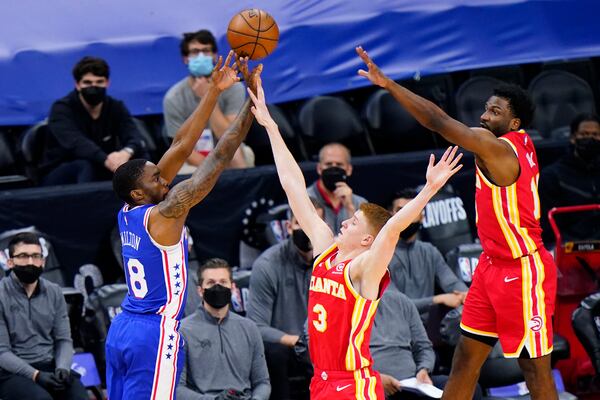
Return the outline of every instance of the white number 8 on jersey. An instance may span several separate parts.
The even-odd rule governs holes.
[[[141,299],[145,297],[148,291],[147,283],[145,279],[145,274],[144,267],[139,260],[133,258],[128,260],[127,265],[129,275],[129,279],[130,287],[133,293],[136,298]]]

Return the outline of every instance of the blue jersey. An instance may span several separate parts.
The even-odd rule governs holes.
[[[150,204],[131,208],[127,205],[119,212],[118,221],[122,246],[123,262],[128,289],[128,293],[122,304],[122,309],[137,314],[157,314],[170,319],[179,320],[183,314],[186,298],[188,243],[185,229],[183,229],[179,243],[171,246],[163,246],[155,242],[151,237],[147,229],[150,212],[155,205]]]

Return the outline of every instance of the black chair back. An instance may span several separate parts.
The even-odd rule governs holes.
[[[466,125],[470,127],[478,127],[480,122],[480,117],[484,111],[486,102],[493,92],[494,87],[501,83],[498,79],[485,76],[478,76],[469,79],[460,86],[456,94],[455,98],[457,118]]]
[[[46,119],[28,129],[23,135],[21,143],[21,150],[25,163],[25,171],[28,178],[35,182],[38,182],[40,177],[38,169],[43,157],[43,153],[47,142],[50,138],[50,133]]]
[[[299,162],[307,159],[306,153],[300,138],[296,133],[287,117],[281,108],[273,104],[266,105],[271,115],[278,126],[280,132],[290,151]],[[274,161],[269,139],[265,129],[254,120],[246,138],[245,142],[253,151],[255,155],[255,166],[274,164]]]
[[[372,94],[366,101],[363,111],[363,117],[370,132],[376,154],[404,152],[436,148],[436,142],[432,133],[425,128],[396,101],[388,91],[381,89]]]
[[[581,113],[593,113],[595,109],[595,103],[592,89],[588,83],[575,75],[568,72],[557,70],[550,70],[539,73],[530,83],[528,90],[536,108],[533,120],[532,127],[539,131],[544,138],[564,136],[564,129],[569,126],[574,117]]]
[[[342,143],[349,148],[353,155],[372,155],[374,152],[370,137],[364,128],[358,114],[347,101],[339,97],[327,96],[317,96],[307,101],[300,110],[298,119],[309,156],[316,157],[320,148],[329,143],[334,142]]]

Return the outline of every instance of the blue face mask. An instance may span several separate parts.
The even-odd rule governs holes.
[[[189,59],[188,65],[188,69],[191,74],[196,77],[205,76],[210,76],[214,67],[213,62],[213,58],[214,57],[202,54],[200,54],[195,57]]]

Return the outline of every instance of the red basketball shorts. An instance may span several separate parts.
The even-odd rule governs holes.
[[[552,341],[553,337],[552,322],[555,306],[557,278],[555,263],[550,253],[544,249],[540,249],[536,253],[514,260],[491,259],[483,252],[480,258],[464,306],[461,324],[461,328],[466,336],[474,336],[485,342],[499,338],[505,357],[520,357],[524,349],[528,352],[528,357],[535,358],[549,354],[552,350]]]
[[[371,400],[385,400],[385,396],[381,380],[379,373],[369,368],[365,368],[354,371],[325,371],[315,368],[315,372],[310,384],[310,400],[354,400],[358,399]]]

